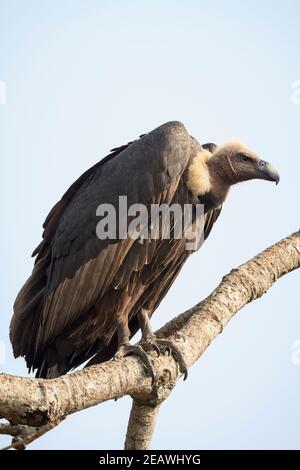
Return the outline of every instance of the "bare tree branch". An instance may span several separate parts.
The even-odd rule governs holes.
[[[142,365],[136,357],[128,357],[93,366],[55,379],[33,379],[4,374],[0,374],[0,417],[7,419],[13,426],[22,425],[34,427],[41,427],[52,423],[56,423],[68,415],[111,399],[116,399],[128,394],[135,398],[127,433],[126,448],[146,448],[150,443],[158,406],[168,396],[181,374],[171,356],[151,354],[151,359],[156,376],[155,382],[151,385],[151,379],[145,375]],[[199,358],[214,338],[220,333],[236,312],[248,303],[260,297],[282,276],[300,267],[300,232],[298,231],[275,244],[225,276],[217,288],[204,300],[191,309],[172,320],[157,332],[157,336],[173,338],[181,351],[189,368]]]

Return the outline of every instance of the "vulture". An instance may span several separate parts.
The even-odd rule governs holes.
[[[279,174],[275,168],[236,140],[220,146],[210,143],[202,145],[190,135],[182,123],[174,121],[164,124],[126,145],[112,149],[111,153],[81,175],[70,187],[49,213],[44,223],[42,241],[31,255],[36,257],[32,273],[16,297],[10,328],[10,337],[15,357],[23,356],[30,371],[36,371],[36,377],[51,378],[62,375],[84,363],[87,366],[135,353],[141,360],[146,371],[153,374],[148,354],[150,348],[171,353],[183,374],[187,373],[183,357],[174,341],[155,337],[150,324],[151,317],[170,288],[187,259],[195,250],[187,249],[187,232],[195,226],[198,241],[197,250],[209,235],[220,213],[231,186],[244,181],[258,179],[279,182]],[[124,223],[124,215],[119,207],[120,196],[126,196],[128,207],[139,204],[148,209],[152,206],[173,205],[182,208],[200,205],[203,209],[199,215],[195,210],[188,222],[184,221],[181,237],[175,236],[175,228],[181,216],[171,216],[169,237],[164,237],[164,230],[158,222],[162,219],[160,211],[156,213],[157,236],[143,236],[153,223],[149,215],[140,222],[134,236],[128,232],[120,236],[99,236],[97,227],[101,219],[97,208],[103,204],[116,209],[116,233]],[[130,340],[140,328],[142,336],[140,343],[132,346]]]

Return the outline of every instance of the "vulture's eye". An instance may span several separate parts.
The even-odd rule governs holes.
[[[241,161],[244,162],[248,162],[250,159],[251,158],[247,155],[243,153],[240,153],[239,156]]]

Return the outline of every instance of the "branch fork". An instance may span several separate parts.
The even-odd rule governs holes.
[[[0,373],[0,417],[10,422],[0,424],[0,434],[8,434],[14,438],[10,448],[23,448],[29,443],[54,427],[68,415],[112,399],[118,399],[125,395],[133,396],[133,404],[129,421],[125,445],[125,449],[149,449],[160,404],[167,398],[181,375],[178,366],[172,357],[166,354],[156,355],[153,351],[150,355],[156,378],[152,386],[150,377],[146,376],[144,369],[138,358],[131,356],[100,364],[54,379],[37,379],[21,377]],[[172,320],[155,333],[158,338],[175,339],[188,367],[197,361],[214,338],[219,334],[234,315],[247,304],[260,297],[282,276],[300,267],[300,230],[283,239],[232,271],[224,277],[217,288],[204,300]]]

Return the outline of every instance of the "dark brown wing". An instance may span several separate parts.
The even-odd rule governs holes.
[[[145,308],[152,313],[156,310],[176,279],[184,264],[192,252],[185,250],[185,240],[177,240],[177,246],[173,246],[173,252],[176,253],[171,262],[167,264],[166,268],[157,270],[159,273],[148,286],[143,295],[135,307],[137,313],[140,308]],[[110,341],[105,348],[99,348],[99,344],[95,348],[95,352],[98,351],[87,364],[87,366],[103,362],[113,357],[117,350],[117,334],[114,334]],[[206,240],[210,233],[214,224],[219,217],[222,207],[213,210],[205,215],[204,230],[204,236],[201,241]],[[132,338],[139,329],[139,326],[136,315],[131,320],[129,324],[131,335]],[[78,366],[85,358],[81,357]],[[156,271],[156,268],[152,266],[152,271]],[[139,276],[143,276],[142,272]],[[161,262],[158,259],[158,264]]]
[[[171,200],[190,157],[190,138],[183,125],[174,121],[159,127],[122,150],[107,158],[104,164],[100,162],[79,178],[50,213],[45,222],[44,240],[37,250],[38,256],[32,275],[20,292],[15,302],[10,334],[15,355],[25,355],[28,367],[40,369],[44,367],[47,347],[57,340],[58,348],[62,354],[66,354],[64,341],[61,335],[72,327],[87,323],[87,328],[92,328],[95,318],[91,313],[96,304],[103,298],[108,288],[134,243],[131,239],[119,240],[99,240],[95,233],[97,222],[96,210],[100,203],[108,203],[117,208],[119,195],[127,195],[129,205],[136,202],[148,205],[154,202],[161,203]],[[136,257],[131,255],[131,262],[127,267],[127,274],[138,268]],[[145,249],[137,261],[140,266],[146,263],[149,253]],[[99,329],[106,318],[97,318]]]
[[[212,210],[206,214],[205,218],[204,233],[204,239],[205,241],[208,237],[212,229],[214,224],[217,220],[221,212],[222,208],[222,206]]]

